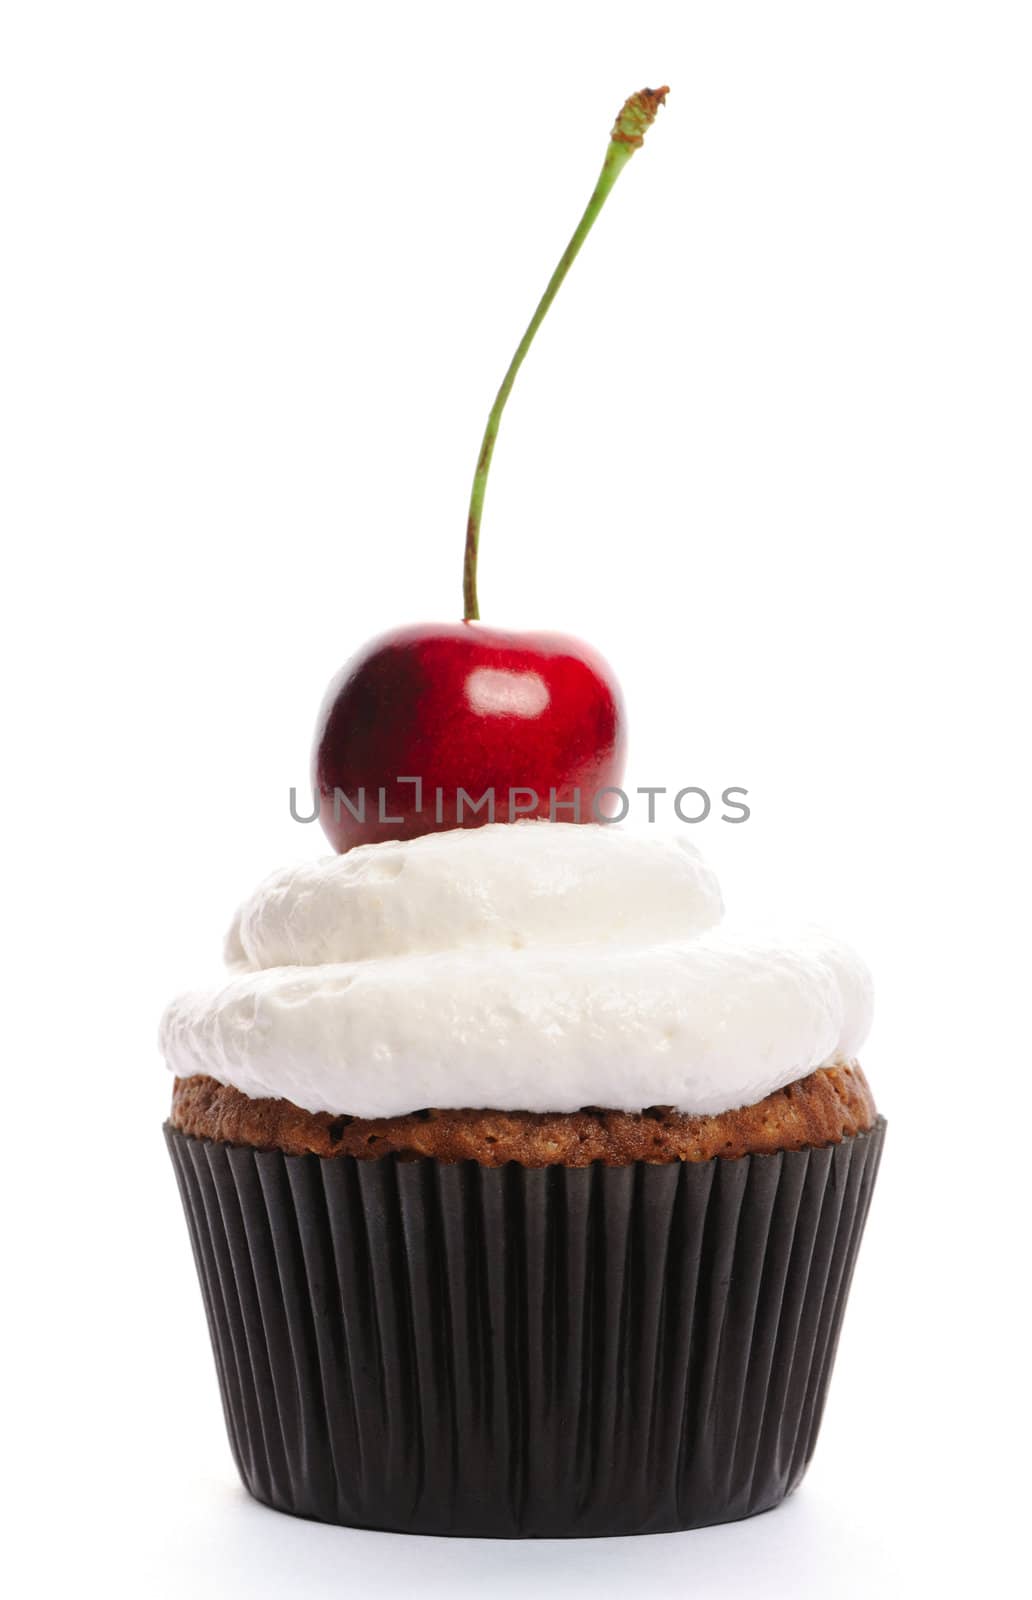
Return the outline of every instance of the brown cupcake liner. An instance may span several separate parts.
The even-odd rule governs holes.
[[[695,1163],[493,1168],[420,1159],[286,1156],[166,1132],[191,1233],[233,1452],[244,1484],[258,1500],[284,1511],[329,1522],[415,1533],[507,1537],[593,1536],[670,1531],[737,1519],[774,1507],[799,1483],[814,1448],[852,1273],[881,1153],[885,1123],[827,1148]]]

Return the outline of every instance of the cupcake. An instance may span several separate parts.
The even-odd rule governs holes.
[[[247,1490],[274,1508],[330,1522],[419,1533],[556,1537],[671,1531],[741,1518],[773,1507],[799,1483],[813,1450],[885,1129],[856,1058],[871,1021],[871,980],[856,954],[821,929],[757,930],[725,926],[718,883],[692,844],[600,826],[525,821],[371,844],[270,877],[236,915],[227,940],[228,980],[171,1004],[160,1037],[175,1083],[166,1133],[192,1239],[233,1453]]]

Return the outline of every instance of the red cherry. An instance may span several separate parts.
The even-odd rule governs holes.
[[[463,578],[464,622],[406,627],[375,638],[342,669],[325,696],[317,730],[313,765],[323,827],[338,852],[358,844],[531,817],[578,822],[602,820],[624,805],[617,793],[625,755],[624,713],[619,687],[603,660],[586,644],[561,634],[508,632],[480,626],[477,587],[479,537],[486,485],[502,413],[518,372],[536,332],[622,169],[639,146],[669,91],[665,88],[632,94],[617,117],[594,192],[516,350],[489,415],[474,476],[467,523]]]
[[[599,793],[620,784],[626,751],[621,691],[603,659],[585,643],[560,634],[504,631],[471,623],[413,625],[378,636],[348,662],[330,686],[320,714],[315,743],[313,781],[320,797],[320,821],[338,852],[359,844],[536,815],[560,821],[593,822],[612,813],[620,798]]]

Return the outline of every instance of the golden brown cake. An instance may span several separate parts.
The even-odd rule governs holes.
[[[823,1146],[870,1128],[876,1117],[874,1101],[861,1068],[856,1064],[821,1068],[752,1105],[710,1116],[691,1116],[660,1106],[638,1114],[589,1107],[573,1113],[427,1109],[394,1118],[363,1119],[308,1112],[284,1099],[254,1099],[205,1075],[175,1081],[170,1121],[179,1131],[193,1136],[293,1155],[352,1156],[366,1161],[393,1153],[404,1159],[431,1157],[443,1162],[471,1160],[492,1168],[513,1161],[525,1166],[651,1163],[706,1160]]]

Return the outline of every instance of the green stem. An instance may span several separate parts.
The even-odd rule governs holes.
[[[600,176],[582,217],[553,274],[510,363],[487,421],[472,487],[467,526],[464,566],[464,620],[478,620],[477,568],[480,530],[486,486],[502,413],[518,372],[537,331],[623,167],[643,141],[644,134],[669,90],[665,87],[658,90],[645,89],[629,97],[615,123]]]

